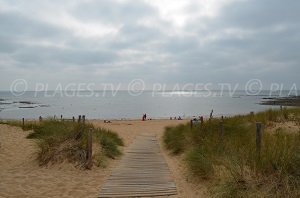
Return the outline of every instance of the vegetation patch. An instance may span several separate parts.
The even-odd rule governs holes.
[[[61,163],[62,162],[67,161],[74,164],[78,167],[82,167],[86,164],[88,132],[91,128],[93,131],[93,163],[97,166],[106,167],[109,158],[113,159],[122,154],[118,146],[123,146],[123,140],[115,133],[109,130],[101,128],[96,128],[91,124],[87,124],[68,121],[61,121],[49,119],[39,122],[25,122],[26,124],[23,129],[25,130],[29,129],[33,131],[27,136],[27,138],[36,140],[38,147],[37,158],[41,166],[49,164]],[[2,121],[0,123],[9,125],[22,127],[23,126],[22,122],[14,121],[10,121],[6,122]]]
[[[299,125],[300,115],[300,109],[284,109],[280,110],[269,110],[254,114],[240,115],[223,119],[224,132],[222,137],[220,127],[221,119],[214,119],[205,122],[201,125],[196,125],[191,128],[190,124],[176,126],[166,128],[163,139],[166,147],[171,153],[177,155],[182,153],[185,157],[185,161],[188,168],[193,177],[202,180],[209,180],[211,185],[209,188],[213,196],[222,197],[300,197],[300,130],[293,130]],[[256,151],[256,122],[261,122],[263,126],[262,135],[262,142],[260,154]],[[291,127],[278,127],[278,125],[284,125],[294,123],[292,132],[288,129]]]

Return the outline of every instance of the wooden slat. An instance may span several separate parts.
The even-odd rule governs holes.
[[[106,197],[143,197],[166,196],[177,194],[176,185],[172,178],[167,165],[160,151],[159,145],[155,136],[139,136],[132,145],[130,145],[119,165],[113,172],[102,187],[100,193],[99,197],[103,198]]]

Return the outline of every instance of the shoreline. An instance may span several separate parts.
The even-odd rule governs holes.
[[[140,118],[93,118],[89,119],[86,115],[86,121],[142,121],[142,119]],[[214,119],[215,118],[219,118],[223,116],[225,117],[229,117],[237,115],[245,115],[251,112],[250,110],[249,112],[242,113],[238,113],[218,114],[213,114]],[[183,120],[190,120],[195,118],[199,118],[199,116],[203,116],[206,120],[207,119],[209,118],[209,114],[198,114],[200,115],[188,116],[180,116],[182,121]],[[144,121],[159,120],[179,120],[181,119],[174,119],[175,118],[174,116],[169,116],[171,117],[151,117]],[[4,118],[0,117],[0,120],[5,121],[18,121],[23,119],[21,118]],[[39,118],[24,118],[25,120],[30,121],[39,121]],[[71,117],[63,117],[62,121],[63,120],[66,121],[70,121],[74,119]],[[44,119],[54,119],[54,116],[48,116],[46,117],[41,117]],[[61,120],[60,116],[56,116],[55,120]],[[78,116],[74,116],[76,122],[78,120]],[[259,112],[259,110],[257,111],[253,111],[255,112]],[[179,118],[178,117],[177,115],[176,118]],[[172,119],[169,118],[173,117],[172,118]]]

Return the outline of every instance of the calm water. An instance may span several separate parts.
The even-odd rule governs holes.
[[[104,92],[100,91],[92,93],[83,91],[74,93],[38,92],[26,92],[21,96],[15,96],[8,92],[0,92],[0,119],[6,119],[10,118],[14,119],[27,118],[33,118],[55,116],[60,117],[60,115],[70,118],[73,116],[84,115],[88,118],[109,119],[120,119],[141,118],[142,113],[147,113],[148,118],[165,118],[177,116],[187,117],[203,115],[208,116],[212,108],[214,111],[214,115],[227,115],[241,113],[248,113],[251,111],[260,111],[273,106],[263,106],[258,104],[263,97],[269,97],[268,92],[262,92],[257,96],[248,96],[242,91],[238,91],[233,95],[229,92],[225,92],[215,91],[210,94],[203,92],[160,92],[144,91],[140,96],[132,96],[126,91],[120,91],[116,93],[109,91]]]

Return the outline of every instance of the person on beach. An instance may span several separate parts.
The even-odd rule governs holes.
[[[142,121],[145,121],[147,118],[146,112],[144,115],[143,113]]]
[[[213,117],[213,108],[210,114],[210,121]]]

